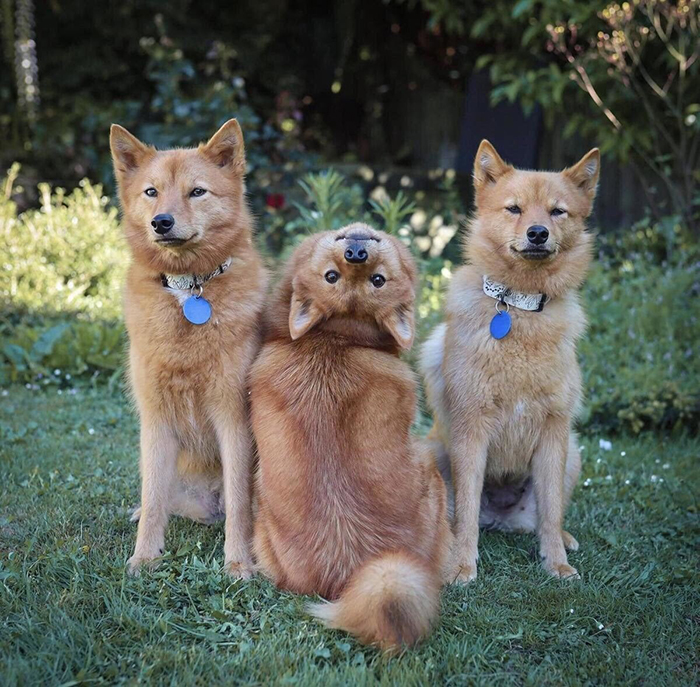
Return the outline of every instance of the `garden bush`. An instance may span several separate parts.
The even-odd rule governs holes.
[[[3,246],[2,264],[4,277],[0,290],[0,332],[2,339],[0,382],[49,383],[66,383],[76,377],[115,372],[121,365],[124,339],[121,318],[121,293],[128,256],[126,246],[121,236],[116,209],[102,193],[102,188],[85,181],[68,196],[59,188],[52,191],[46,183],[39,186],[40,207],[19,214],[12,199],[18,167],[14,166],[5,179],[0,196],[0,234]],[[52,374],[57,368],[65,372],[60,376]]]
[[[116,382],[121,378],[125,339],[121,317],[121,287],[128,255],[118,224],[117,212],[98,187],[86,181],[70,194],[40,186],[41,208],[18,214],[11,199],[15,167],[4,183],[0,206],[5,281],[0,288],[0,331],[2,335],[0,383],[71,386],[92,379]],[[696,431],[700,421],[697,346],[700,335],[700,250],[679,223],[670,219],[662,224],[645,221],[630,229],[597,237],[598,257],[582,294],[590,325],[579,349],[587,396],[582,426],[607,432],[653,429]],[[424,198],[378,194],[367,200],[360,186],[331,171],[303,177],[300,200],[282,213],[271,212],[264,217],[257,237],[267,249],[271,265],[280,262],[309,232],[340,227],[351,221],[364,220],[401,237],[412,249],[421,266],[417,342],[421,342],[441,319],[446,288],[456,265],[441,255],[446,236],[438,240],[443,229],[453,238],[463,216],[451,189],[443,196],[441,209]],[[407,357],[415,367],[418,346]],[[429,425],[429,418],[423,415],[420,426]]]

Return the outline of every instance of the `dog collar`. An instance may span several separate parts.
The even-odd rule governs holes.
[[[505,285],[490,279],[485,274],[483,277],[483,290],[484,294],[494,299],[506,304],[522,310],[529,311],[541,312],[549,299],[546,294],[527,294],[515,291]]]
[[[178,275],[160,274],[161,282],[164,287],[175,290],[191,291],[202,287],[213,278],[222,274],[229,268],[232,262],[232,258],[229,258],[221,264],[213,271],[207,274],[190,274]]]

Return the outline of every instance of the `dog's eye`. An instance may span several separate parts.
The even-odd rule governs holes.
[[[375,288],[380,288],[384,285],[386,281],[385,277],[379,274],[375,274],[370,277],[370,280]]]
[[[191,191],[190,196],[193,197],[200,197],[204,195],[207,191],[204,189],[200,187],[196,187]]]
[[[555,217],[560,216],[564,214],[566,214],[566,210],[565,210],[561,208],[555,208],[551,211],[550,215]]]
[[[157,197],[158,193],[156,189],[152,187],[148,187],[144,192],[148,197],[153,197],[151,198]]]
[[[512,214],[521,214],[521,208],[517,205],[506,206],[505,210]]]
[[[324,277],[327,282],[331,284],[335,284],[338,280],[340,275],[337,271],[333,270],[330,270],[325,273]]]

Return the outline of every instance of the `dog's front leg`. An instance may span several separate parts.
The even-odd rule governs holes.
[[[540,542],[540,553],[545,569],[554,576],[563,578],[578,577],[577,570],[568,564],[562,531],[565,499],[564,477],[569,441],[570,425],[567,417],[551,417],[546,421],[539,443],[532,460],[532,469],[538,518],[538,534]]]
[[[252,576],[254,570],[251,554],[252,522],[251,499],[251,485],[252,451],[250,433],[245,412],[240,412],[219,423],[217,430],[222,463],[225,510],[225,567],[228,573],[235,577],[246,579]]]
[[[451,438],[450,456],[455,494],[455,522],[454,526],[453,573],[456,582],[467,583],[475,579],[477,575],[480,500],[483,488],[487,457],[488,442],[486,433],[474,426],[467,431],[454,431]]]
[[[169,514],[168,509],[177,463],[178,444],[173,432],[164,424],[154,423],[144,424],[143,419],[140,436],[141,492],[141,507],[134,553],[128,562],[130,574],[138,574],[139,568],[145,564],[150,564],[163,554],[165,531]]]

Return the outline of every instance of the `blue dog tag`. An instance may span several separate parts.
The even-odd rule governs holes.
[[[493,338],[498,339],[502,339],[509,334],[511,327],[511,317],[507,311],[500,311],[492,318],[490,325],[490,332]]]
[[[210,303],[206,299],[198,295],[196,296],[192,295],[183,303],[183,313],[186,319],[191,323],[197,325],[201,325],[205,323],[210,319],[212,311]]]

